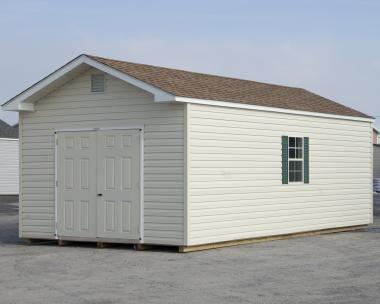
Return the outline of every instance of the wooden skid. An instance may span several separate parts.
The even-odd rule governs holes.
[[[46,239],[42,239],[26,238],[22,238],[23,242],[27,245],[43,245],[55,243],[56,240]]]
[[[112,246],[112,244],[102,242],[98,242],[96,244],[98,249],[99,248],[108,248]]]
[[[58,241],[58,245],[61,246],[66,246],[71,244],[73,243],[65,240],[63,240],[59,239]]]
[[[352,231],[365,228],[368,228],[368,225],[359,225],[355,226],[318,230],[280,235],[262,237],[221,242],[198,245],[188,246],[181,246],[175,247],[169,246],[170,248],[178,248],[178,252],[182,253],[206,250],[227,247],[264,242],[269,241],[289,239],[294,238],[308,236],[314,236],[318,235]],[[146,250],[155,249],[159,250],[165,248],[167,250],[168,246],[147,244],[133,244],[129,243],[129,245],[133,245],[133,248],[137,251],[142,251]],[[91,243],[96,243],[98,248],[107,248],[111,247],[115,245],[120,245],[120,243],[111,242],[95,242],[91,241]],[[58,246],[63,246],[75,244],[77,242],[83,242],[83,240],[79,241],[75,241],[63,240],[62,239],[58,240]],[[39,239],[32,239],[28,238],[23,240],[29,245],[40,243],[42,241]]]
[[[144,251],[146,250],[158,248],[158,247],[154,245],[142,244],[134,244],[134,249],[137,251]]]
[[[41,240],[36,239],[24,238],[23,241],[24,241],[26,245],[32,245],[37,243]]]
[[[353,226],[347,227],[318,230],[313,231],[288,234],[274,236],[262,237],[246,239],[236,240],[214,243],[198,245],[188,246],[178,246],[178,252],[183,253],[197,251],[213,249],[249,244],[269,241],[289,239],[294,238],[308,236],[312,236],[342,232],[347,232],[365,228],[369,227],[366,225],[361,225],[357,226]]]

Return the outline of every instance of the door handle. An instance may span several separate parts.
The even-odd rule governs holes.
[[[98,194],[96,195],[100,197],[104,195],[102,193],[98,193],[100,194]]]

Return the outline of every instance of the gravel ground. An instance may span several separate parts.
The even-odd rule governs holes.
[[[180,254],[168,251],[151,251],[137,252],[127,247],[97,249],[92,245],[86,245],[62,247],[47,243],[30,246],[25,245],[17,238],[17,204],[2,202],[0,214],[0,303],[84,303],[102,304],[119,303],[317,303],[380,303],[380,222],[377,217],[374,225],[367,230],[270,242],[184,254]],[[380,195],[377,195],[374,210],[380,213]]]

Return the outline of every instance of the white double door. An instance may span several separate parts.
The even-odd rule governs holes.
[[[90,130],[92,131],[57,132],[57,237],[100,238],[138,240],[140,233],[140,139],[139,130]]]

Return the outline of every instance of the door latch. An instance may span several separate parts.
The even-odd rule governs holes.
[[[98,193],[100,194],[98,194],[96,195],[100,197],[104,195],[102,193]]]

